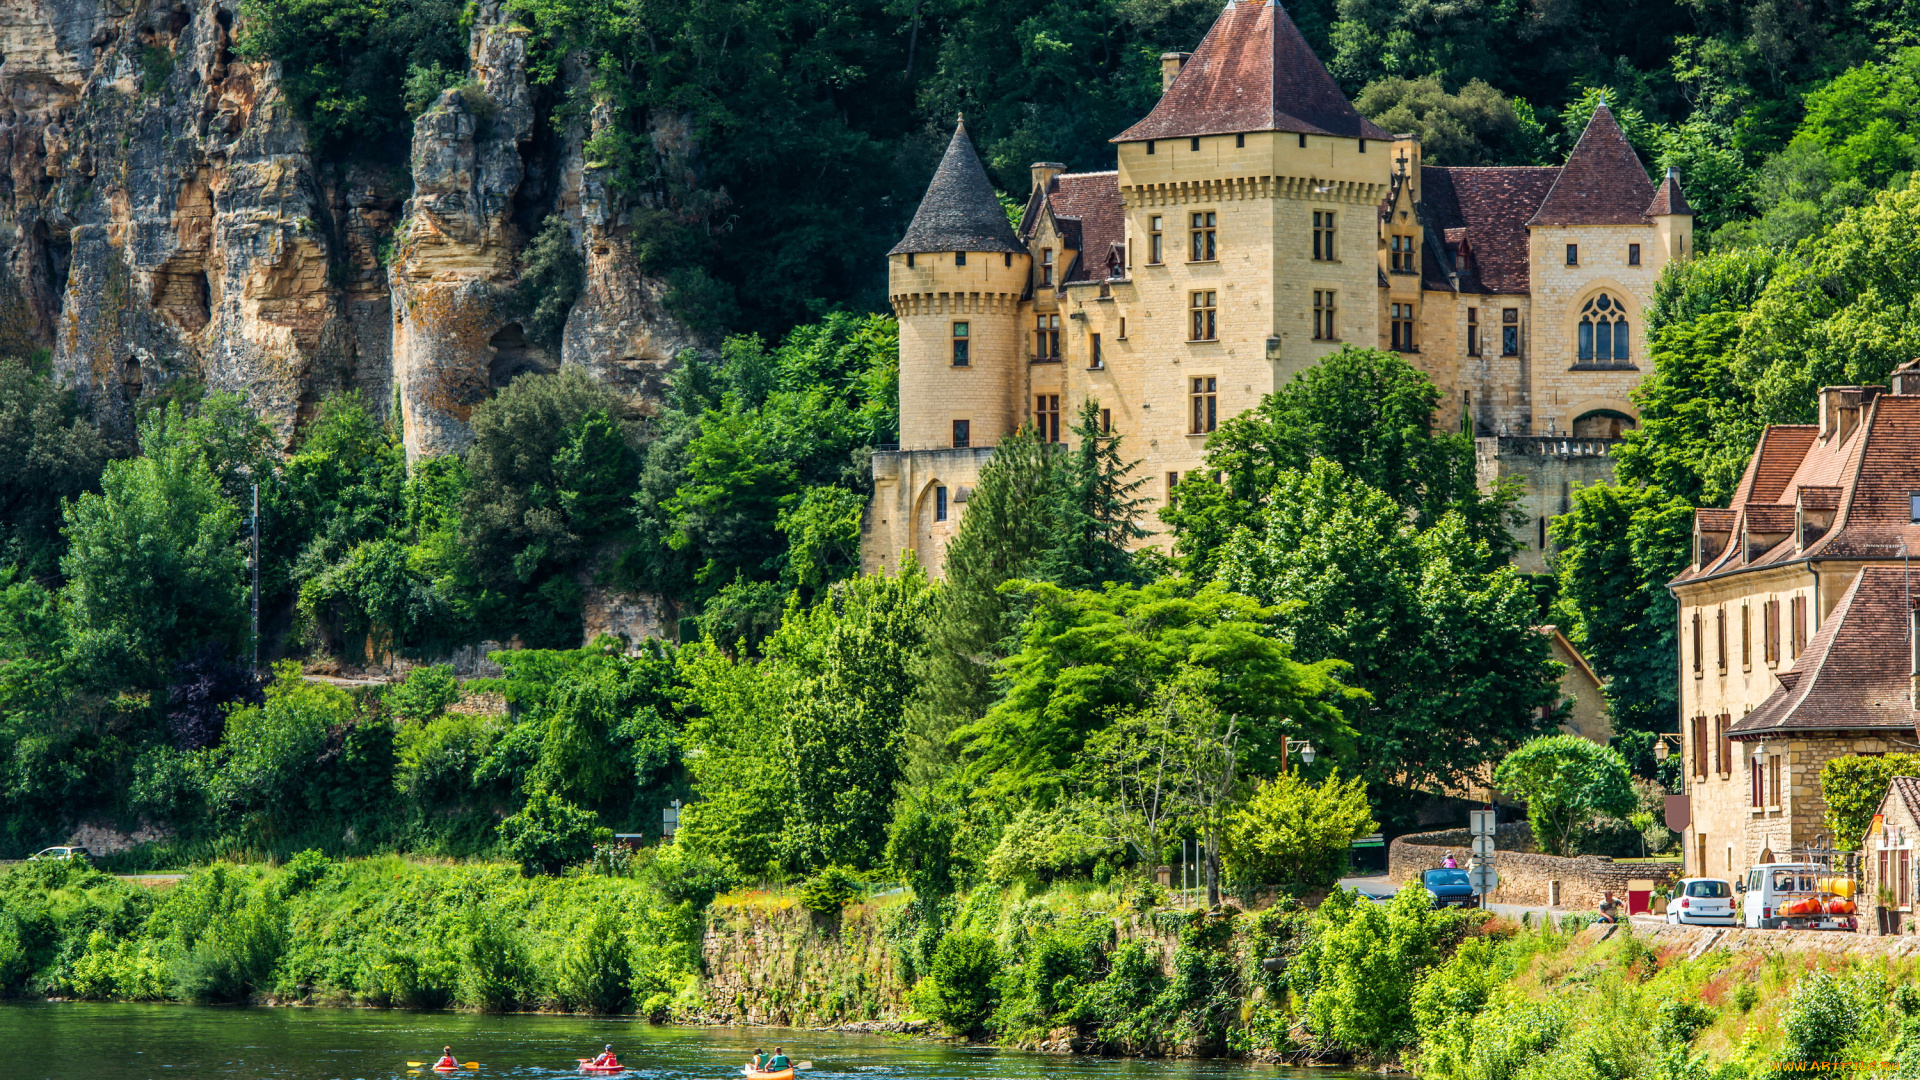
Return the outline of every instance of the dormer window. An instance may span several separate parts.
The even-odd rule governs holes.
[[[1920,523],[1920,492],[1910,492],[1909,496],[1910,514],[1910,522],[1915,523]]]
[[[1041,262],[1041,285],[1052,285],[1054,269],[1053,252],[1052,248],[1043,248]]]
[[[1394,272],[1411,273],[1415,268],[1415,239],[1409,235],[1393,235],[1391,239],[1391,268]]]

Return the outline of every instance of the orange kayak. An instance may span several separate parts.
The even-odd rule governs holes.
[[[743,1075],[754,1080],[793,1080],[794,1074],[794,1069],[790,1067],[776,1071],[757,1071],[745,1069],[742,1070]]]

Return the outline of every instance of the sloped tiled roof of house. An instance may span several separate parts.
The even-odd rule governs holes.
[[[1075,263],[1062,277],[1063,281],[1099,281],[1108,278],[1107,255],[1112,245],[1123,242],[1125,237],[1124,212],[1118,187],[1117,171],[1058,175],[1051,181],[1047,195],[1049,208],[1065,237],[1067,223],[1072,222],[1074,247],[1079,253]]]
[[[1825,435],[1817,425],[1772,425],[1764,431],[1727,509],[1696,510],[1697,530],[1776,535],[1791,528],[1794,508],[1833,512],[1832,524],[1817,537],[1787,536],[1764,551],[1748,551],[1743,543],[1733,542],[1703,567],[1686,569],[1673,584],[1805,559],[1893,560],[1904,551],[1920,554],[1920,523],[1913,522],[1909,494],[1920,491],[1920,395],[1888,394],[1878,387],[1842,388],[1857,404],[1835,403],[1836,413],[1857,411],[1858,421],[1834,422]]]
[[[1880,807],[1881,812],[1885,813],[1887,800],[1898,799],[1905,805],[1909,816],[1920,819],[1920,777],[1906,776],[1896,776],[1891,779],[1888,792]]]
[[[1638,156],[1604,102],[1598,106],[1540,208],[1526,224],[1535,225],[1645,224],[1649,205],[1654,201],[1655,189]]]
[[[1475,290],[1462,285],[1462,291],[1519,294],[1530,291],[1528,219],[1538,210],[1561,170],[1557,167],[1421,167],[1421,212],[1424,222],[1452,239],[1454,229],[1461,229],[1471,250]]]
[[[1910,707],[1909,656],[1905,639],[1911,586],[1902,566],[1864,566],[1809,643],[1788,678],[1757,708],[1730,727],[1731,736],[1750,738],[1775,731],[1826,730],[1914,729],[1914,718]]]
[[[1657,186],[1654,198],[1645,211],[1645,215],[1649,218],[1665,215],[1693,215],[1694,212],[1684,195],[1676,169],[1670,167]]]
[[[1270,0],[1234,0],[1228,4],[1149,115],[1111,140],[1120,142],[1260,131],[1286,131],[1386,141],[1391,135],[1357,113],[1282,7]]]
[[[962,122],[957,125],[948,147],[904,236],[890,251],[888,255],[945,251],[1024,252],[1025,248],[1018,241]]]

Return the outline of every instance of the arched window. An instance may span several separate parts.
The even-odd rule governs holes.
[[[1629,325],[1618,301],[1603,292],[1590,299],[1582,310],[1579,328],[1578,358],[1583,361],[1627,361],[1629,357]]]

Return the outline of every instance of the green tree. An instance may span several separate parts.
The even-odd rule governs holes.
[[[1823,764],[1820,775],[1822,797],[1826,804],[1826,822],[1838,847],[1849,850],[1858,848],[1889,789],[1892,777],[1920,775],[1920,754],[1897,753],[1873,757],[1847,756],[1832,758]]]
[[[1128,546],[1150,534],[1136,523],[1145,499],[1137,495],[1146,477],[1128,479],[1140,462],[1125,462],[1120,455],[1121,436],[1101,430],[1099,402],[1091,397],[1083,401],[1078,419],[1072,429],[1073,447],[1058,465],[1061,475],[1056,487],[1056,506],[1051,516],[1055,529],[1052,545],[1035,569],[1034,577],[1067,588],[1093,588],[1112,582],[1135,581],[1139,575]]]
[[[1364,783],[1357,776],[1343,781],[1336,771],[1317,784],[1290,770],[1261,783],[1229,818],[1224,858],[1227,870],[1242,882],[1278,885],[1301,891],[1328,888],[1345,872],[1352,842],[1378,828],[1367,801]]]
[[[1337,761],[1349,751],[1352,735],[1338,707],[1351,694],[1339,684],[1345,665],[1338,660],[1299,663],[1279,630],[1290,613],[1191,579],[1169,578],[1140,587],[1113,584],[1102,592],[1072,591],[1034,582],[1009,587],[1033,604],[1020,635],[1020,648],[1005,663],[1006,692],[985,717],[955,733],[969,758],[968,773],[994,791],[1051,799],[1080,768],[1087,741],[1123,713],[1156,701],[1178,684],[1200,694],[1215,713],[1239,717],[1245,733],[1239,750],[1246,774],[1275,770],[1281,734],[1310,739]]]
[[[1413,78],[1387,77],[1369,83],[1354,100],[1355,109],[1389,132],[1414,134],[1419,140],[1423,163],[1438,166],[1544,165],[1542,158],[1547,149],[1545,132],[1525,100],[1510,100],[1481,79],[1470,80],[1455,93],[1448,93],[1437,76]]]
[[[61,549],[61,503],[95,487],[108,455],[106,443],[82,415],[73,394],[56,388],[51,377],[18,360],[0,359],[0,459],[11,464],[0,477],[0,565],[16,566],[33,574],[46,574],[56,569]]]
[[[1489,547],[1473,539],[1459,514],[1447,514],[1429,529],[1418,529],[1398,502],[1352,476],[1328,458],[1315,458],[1306,471],[1279,471],[1266,497],[1259,526],[1238,532],[1218,559],[1218,582],[1278,607],[1277,629],[1307,661],[1338,658],[1352,665],[1346,682],[1369,693],[1364,704],[1349,703],[1349,720],[1357,733],[1359,774],[1369,783],[1419,788],[1453,785],[1527,738],[1552,728],[1544,718],[1557,703],[1560,667],[1550,656],[1548,639],[1535,628],[1538,610],[1528,585],[1508,567],[1494,569]]]
[[[69,547],[60,565],[69,582],[66,593],[72,649],[82,672],[103,685],[159,686],[184,651],[205,640],[218,640],[237,650],[245,642],[244,556],[238,543],[239,516],[210,471],[206,452],[189,437],[187,421],[173,405],[141,424],[141,457],[111,463],[101,477],[101,493],[86,493],[67,505],[65,532]]]
[[[583,862],[591,855],[596,833],[601,832],[592,813],[547,790],[536,788],[528,793],[526,802],[520,811],[500,822],[498,830],[505,853],[520,864],[525,876],[557,875],[567,866]]]
[[[585,288],[585,264],[566,221],[558,214],[549,217],[521,255],[521,271],[510,306],[514,315],[521,320],[527,340],[558,353],[569,312]]]
[[[1259,533],[1274,485],[1284,471],[1305,469],[1316,459],[1327,459],[1413,513],[1424,528],[1451,510],[1461,513],[1475,536],[1501,555],[1513,547],[1505,523],[1514,494],[1505,488],[1483,499],[1476,485],[1473,443],[1465,435],[1435,434],[1431,425],[1440,395],[1426,375],[1397,355],[1379,350],[1343,347],[1265,398],[1258,407],[1226,421],[1207,441],[1207,467],[1190,472],[1161,516],[1175,531],[1175,549],[1191,573],[1213,577],[1230,539],[1243,528]]]
[[[914,1001],[922,1011],[948,1030],[958,1034],[976,1034],[993,1010],[996,980],[1002,969],[1002,962],[994,940],[987,936],[955,932],[943,937],[934,953],[928,974],[913,989]]]
[[[1625,762],[1616,751],[1574,735],[1559,734],[1534,739],[1506,756],[1493,773],[1494,788],[1527,803],[1528,818],[1535,840],[1547,854],[1572,855],[1583,827],[1594,816],[1625,817],[1637,804]]]
[[[1379,1060],[1409,1044],[1416,1036],[1413,994],[1425,975],[1444,961],[1445,951],[1463,928],[1464,914],[1456,909],[1432,910],[1424,888],[1415,885],[1403,887],[1389,905],[1378,905],[1350,890],[1337,890],[1319,907],[1319,932],[1311,937],[1292,964],[1292,980],[1307,992],[1303,1018],[1310,1030],[1337,1045]]]

